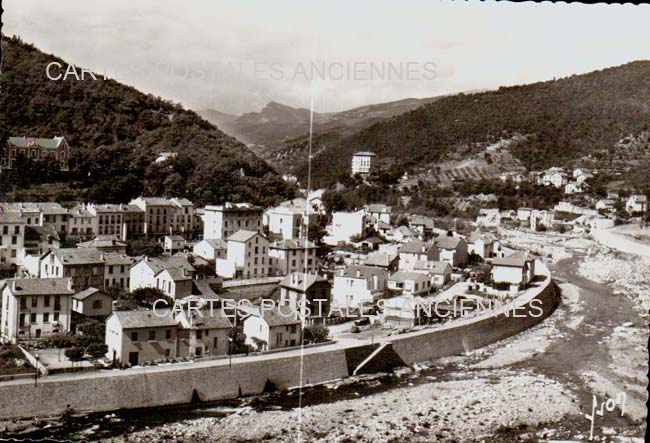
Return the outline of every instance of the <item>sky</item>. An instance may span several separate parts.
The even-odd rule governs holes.
[[[418,98],[548,80],[650,58],[650,6],[534,3],[436,1],[334,0],[299,1],[295,0],[195,0],[191,1],[133,0],[90,1],[86,0],[4,0],[4,35],[18,35],[25,41],[72,64],[105,74],[145,92],[155,94],[196,110],[208,108],[235,114],[258,111],[269,101],[308,108],[313,97],[316,112],[334,112],[368,104],[414,97]]]

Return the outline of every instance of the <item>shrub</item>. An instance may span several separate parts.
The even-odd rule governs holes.
[[[327,341],[329,336],[329,330],[327,327],[320,325],[313,325],[305,328],[303,332],[304,336],[304,340],[305,344],[320,343]]]

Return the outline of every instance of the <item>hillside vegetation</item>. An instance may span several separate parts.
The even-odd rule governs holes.
[[[525,135],[525,141],[512,146],[511,152],[529,169],[539,169],[585,157],[606,159],[607,155],[621,139],[647,132],[650,128],[650,61],[638,61],[616,67],[560,79],[521,86],[503,87],[495,91],[449,96],[361,130],[347,137],[319,146],[319,154],[315,156],[312,169],[315,183],[321,185],[329,184],[348,172],[352,153],[359,150],[372,150],[384,161],[396,168],[409,169],[441,161],[458,152],[469,155],[489,144],[518,135]],[[306,168],[304,164],[297,169],[298,177],[304,179]]]
[[[38,137],[65,136],[71,148],[71,173],[41,174],[48,165],[37,165],[30,161],[21,161],[21,168],[1,174],[0,193],[11,196],[24,196],[30,188],[56,189],[60,199],[124,202],[138,195],[184,196],[200,203],[218,203],[227,200],[245,200],[265,204],[293,195],[294,190],[282,181],[274,170],[237,140],[225,134],[193,112],[178,105],[111,80],[87,78],[82,81],[69,77],[64,81],[51,81],[44,75],[47,64],[56,60],[65,68],[68,63],[52,55],[46,54],[14,37],[3,39],[4,56],[1,82],[0,109],[0,137],[24,135]],[[152,163],[162,151],[178,152],[177,159],[161,164]]]

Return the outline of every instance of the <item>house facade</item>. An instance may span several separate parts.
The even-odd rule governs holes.
[[[253,231],[241,230],[227,238],[227,243],[228,247],[226,259],[217,259],[215,268],[218,276],[229,278],[261,278],[269,276],[269,258],[268,254],[269,242],[267,238],[258,231]]]
[[[351,170],[351,175],[359,174],[363,175],[367,175],[371,172],[374,165],[376,155],[372,152],[366,151],[357,152],[353,155],[352,159]]]
[[[318,270],[317,246],[312,242],[302,239],[292,240],[287,239],[269,244],[268,250],[270,271],[270,276],[280,276],[287,275],[294,272],[305,272],[315,274]]]
[[[0,151],[0,169],[13,169],[19,156],[35,161],[41,161],[48,160],[55,161],[61,171],[69,171],[70,148],[64,137],[58,137],[56,136],[51,139],[47,138],[19,137],[9,137],[7,141]]]
[[[203,221],[204,221],[203,236],[204,239],[225,239],[231,236],[240,230],[255,231],[262,231],[262,217],[263,211],[260,207],[247,203],[232,203],[228,202],[222,205],[209,205],[205,207]]]
[[[75,293],[72,287],[72,280],[68,278],[50,278],[46,279],[12,279],[6,280],[2,289],[2,338],[13,343],[23,340],[28,340],[70,331],[72,302],[72,298]]]
[[[244,319],[243,324],[243,329],[246,336],[246,343],[261,351],[265,351],[289,347],[299,346],[302,338],[301,322],[297,318],[294,311],[287,307],[276,307],[271,310],[265,310],[261,313],[253,314]]]
[[[72,311],[88,317],[95,317],[104,318],[111,314],[113,310],[112,308],[113,298],[101,289],[90,287],[73,295],[72,300]]]
[[[105,266],[104,253],[92,248],[62,248],[49,251],[41,257],[39,266],[40,270],[39,274],[41,278],[71,278],[74,291],[80,291],[89,287],[103,288],[104,284]]]
[[[146,362],[159,360],[165,358],[177,358],[177,344],[178,320],[171,315],[171,311],[163,311],[157,315],[152,311],[135,311],[115,311],[108,317],[106,324],[105,343],[108,347],[107,357],[113,361],[117,361],[135,366]]]
[[[374,301],[385,298],[387,287],[388,273],[385,269],[369,266],[350,265],[334,276],[332,292],[332,303],[338,307],[350,307],[357,308],[362,304],[375,302]]]

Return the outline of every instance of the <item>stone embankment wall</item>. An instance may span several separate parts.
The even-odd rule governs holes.
[[[189,403],[195,392],[202,401],[212,401],[262,393],[268,381],[280,389],[299,386],[302,365],[303,384],[316,384],[349,376],[381,343],[390,342],[393,350],[402,361],[408,364],[463,353],[513,335],[535,325],[553,312],[559,303],[559,293],[544,265],[538,262],[537,269],[545,272],[546,278],[517,298],[512,305],[474,318],[456,321],[443,327],[383,338],[372,344],[345,346],[341,343],[307,349],[236,359],[230,365],[227,359],[193,363],[72,375],[51,376],[40,379],[36,388],[32,381],[16,380],[0,383],[0,418],[43,416],[61,414],[69,404],[75,411],[109,411],[124,408],[140,408]]]

